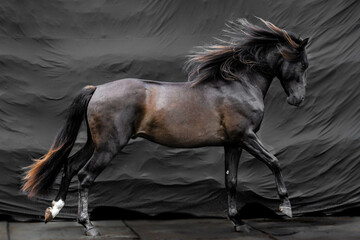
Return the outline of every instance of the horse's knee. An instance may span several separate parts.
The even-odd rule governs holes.
[[[270,167],[275,171],[280,171],[280,165],[279,160],[275,157],[274,157],[268,162],[270,163]]]
[[[233,177],[229,177],[226,181],[227,189],[232,190],[236,189],[237,182],[237,178]]]

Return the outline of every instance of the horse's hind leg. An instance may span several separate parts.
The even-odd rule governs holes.
[[[91,158],[79,172],[78,174],[79,184],[79,201],[78,222],[84,226],[86,230],[86,235],[91,236],[96,236],[100,234],[90,221],[88,211],[88,189],[93,183],[96,178],[101,172],[109,163],[118,152],[129,142],[130,132],[122,131],[123,135],[120,139],[112,140],[108,140],[105,146],[101,147],[96,150]]]
[[[230,219],[235,225],[235,230],[241,232],[249,232],[250,228],[243,222],[238,214],[237,208],[236,197],[237,176],[238,166],[240,158],[242,151],[242,149],[236,146],[225,146],[225,183],[228,195],[228,215]]]
[[[111,151],[103,149],[102,151],[95,151],[92,157],[78,173],[79,185],[79,189],[78,222],[85,227],[86,235],[91,236],[96,236],[100,234],[91,222],[89,218],[88,209],[88,190],[90,186],[91,186],[95,179],[100,173],[107,165],[115,155],[118,151]]]
[[[90,102],[88,108],[88,112],[87,116],[92,139],[94,143],[95,151],[90,159],[81,169],[78,173],[79,185],[79,201],[78,222],[84,226],[86,230],[86,235],[95,236],[100,234],[90,221],[88,211],[88,190],[102,170],[107,166],[114,157],[128,142],[134,130],[134,123],[139,113],[137,106],[140,100],[136,98],[136,93],[134,99],[126,90],[116,89],[98,88]],[[118,96],[114,99],[115,92]],[[131,91],[136,92],[133,88]]]
[[[280,204],[279,209],[282,213],[292,218],[292,213],[291,206],[290,202],[288,198],[288,193],[282,176],[281,171],[278,160],[275,156],[267,151],[255,133],[251,132],[244,137],[242,142],[243,148],[258,159],[264,162],[271,170],[275,176],[277,191],[280,199],[282,203]]]
[[[52,207],[47,208],[45,212],[45,223],[50,221],[55,218],[55,217],[59,212],[62,208],[64,206],[69,186],[73,177],[84,165],[90,158],[94,150],[92,144],[92,140],[88,141],[84,147],[68,159],[64,166],[62,178],[60,188],[58,193],[56,197],[52,203]]]
[[[86,235],[91,236],[96,236],[101,235],[91,222],[89,218],[88,209],[88,188],[82,188],[80,182],[79,183],[79,187],[78,192],[79,190],[78,209],[78,222],[85,227]]]

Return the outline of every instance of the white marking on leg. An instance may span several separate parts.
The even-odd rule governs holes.
[[[227,170],[226,173],[227,176],[229,174],[229,170]]]
[[[61,199],[58,201],[52,201],[52,207],[50,209],[51,214],[54,219],[56,216],[64,206],[65,204],[65,202]]]

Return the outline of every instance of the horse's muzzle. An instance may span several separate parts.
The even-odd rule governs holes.
[[[304,96],[298,97],[293,96],[289,96],[288,98],[287,96],[287,101],[289,104],[297,107],[301,105],[301,104],[304,100],[305,98]]]

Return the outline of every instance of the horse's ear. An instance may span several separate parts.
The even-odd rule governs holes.
[[[303,49],[305,48],[308,43],[309,38],[306,38],[303,40],[302,41],[300,44],[300,48]]]

